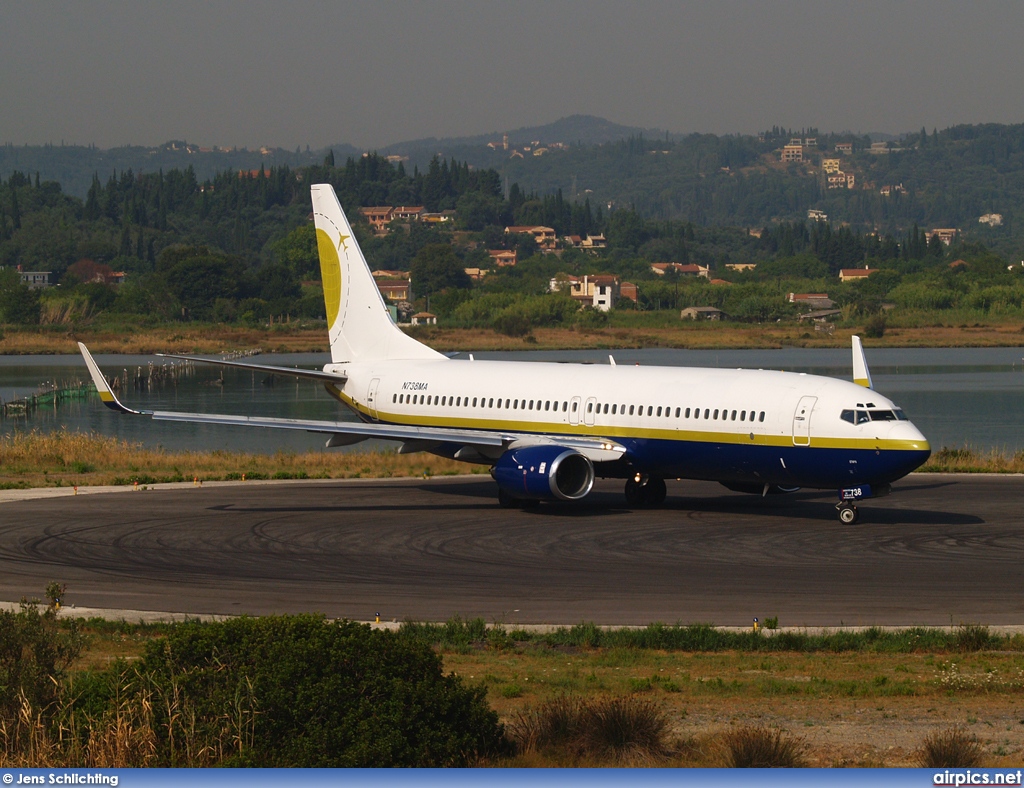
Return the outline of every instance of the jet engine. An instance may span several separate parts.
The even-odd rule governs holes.
[[[507,451],[502,455],[492,469],[491,474],[503,492],[515,498],[530,500],[579,500],[591,491],[595,477],[593,465],[587,457],[579,452],[562,446],[550,445],[534,445]]]

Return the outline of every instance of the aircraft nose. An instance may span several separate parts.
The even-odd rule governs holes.
[[[907,449],[919,451],[926,451],[930,452],[930,445],[928,440],[914,424],[910,422],[897,422],[891,425],[890,431],[888,436],[889,440],[898,441],[906,445]]]

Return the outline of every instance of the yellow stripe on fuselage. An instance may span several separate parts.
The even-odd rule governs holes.
[[[658,429],[597,424],[593,425],[522,421],[507,419],[428,416],[389,412],[378,408],[374,417],[368,408],[343,392],[328,386],[329,394],[368,418],[397,425],[518,433],[543,434],[554,438],[560,435],[615,439],[640,439],[776,447],[794,447],[793,436],[684,429]],[[930,449],[927,442],[889,439],[825,437],[812,435],[809,448],[818,448],[881,451],[917,451]]]

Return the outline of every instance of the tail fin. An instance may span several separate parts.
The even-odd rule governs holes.
[[[329,333],[332,361],[336,363],[382,359],[440,359],[445,357],[408,336],[394,324],[332,186],[328,184],[318,184],[311,187],[313,209]]]

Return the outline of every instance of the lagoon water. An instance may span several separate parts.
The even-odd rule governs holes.
[[[1024,450],[1024,348],[959,349],[874,349],[867,352],[875,389],[897,402],[932,443],[933,448],[966,446],[1015,452]],[[225,368],[221,385],[219,368],[199,364],[192,375],[145,392],[130,390],[120,396],[127,406],[137,408],[327,420],[356,420],[350,413],[327,394],[319,383]],[[322,450],[326,437],[302,432],[163,422],[113,413],[94,398],[36,410],[28,415],[0,420],[0,434],[30,430],[93,431],[154,447],[178,450],[230,449],[264,453]],[[788,348],[780,350],[612,350],[617,364],[777,369],[850,379],[851,351]],[[33,393],[43,382],[84,380],[89,377],[80,356],[0,356],[0,398],[6,401]],[[476,353],[475,357],[557,362],[578,361],[607,365],[609,351],[534,351],[511,353]],[[168,360],[151,356],[98,355],[97,362],[108,376],[164,364]],[[256,363],[319,368],[329,359],[324,354],[267,354],[251,360]],[[390,445],[367,442],[353,449]],[[463,354],[454,363],[469,363]]]

